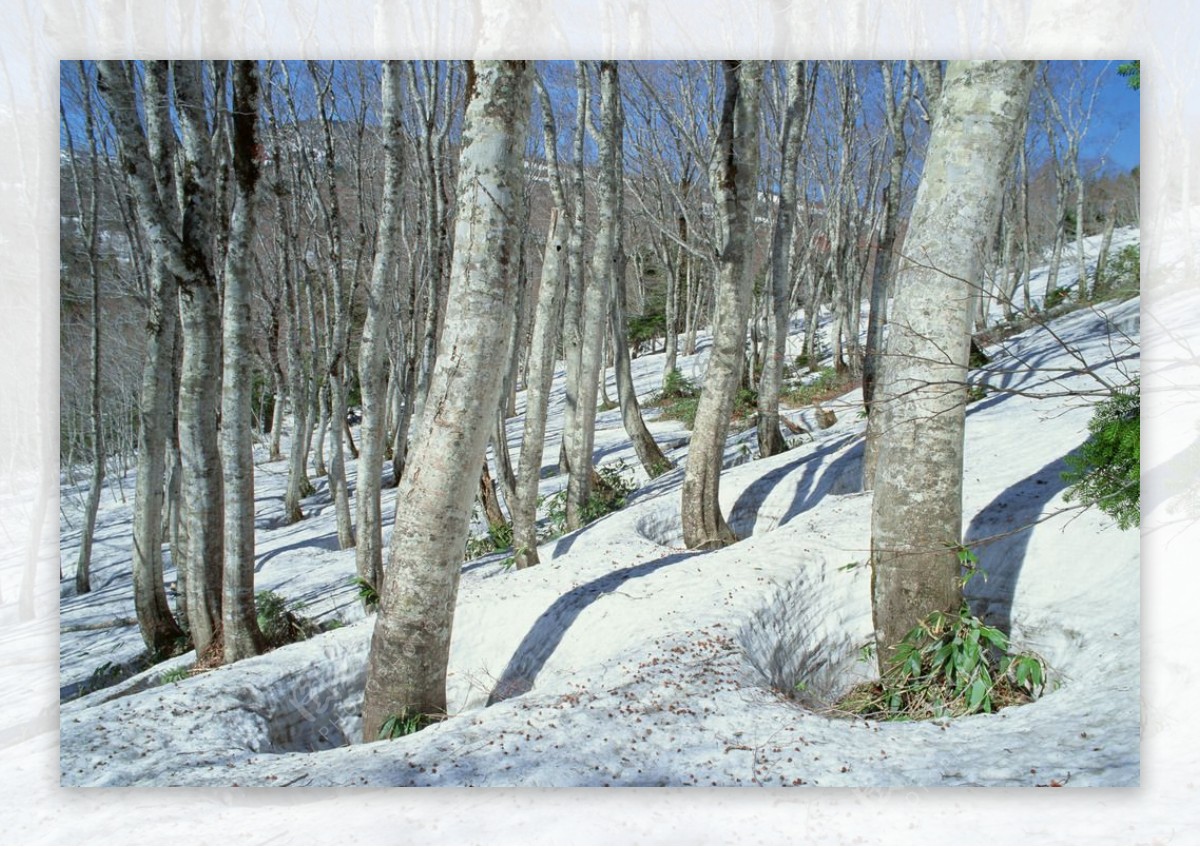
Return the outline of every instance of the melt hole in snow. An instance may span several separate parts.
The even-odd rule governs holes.
[[[681,516],[677,501],[672,509],[665,507],[645,511],[643,515],[636,520],[634,527],[637,534],[657,545],[669,548],[680,548],[684,546]]]
[[[259,750],[265,753],[309,752],[344,747],[359,742],[362,736],[361,711],[366,672],[365,661],[354,662],[355,655],[338,657],[326,656],[335,660],[286,671],[272,679],[268,668],[254,690],[244,691],[245,708],[265,722],[265,746]]]
[[[860,661],[860,647],[873,639],[869,602],[861,602],[865,592],[842,591],[814,588],[814,578],[805,573],[779,586],[763,606],[753,612],[737,633],[737,640],[764,685],[812,709],[822,709],[834,703],[853,686],[876,678],[874,664]],[[816,582],[823,582],[827,579],[844,579],[849,590],[859,579],[844,572],[829,576],[827,566],[817,565]]]

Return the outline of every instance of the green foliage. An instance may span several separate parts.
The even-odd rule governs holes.
[[[487,535],[477,538],[468,538],[464,553],[464,560],[469,561],[496,552],[511,549],[513,538],[513,531],[511,525],[506,523],[497,523],[489,526]]]
[[[379,740],[389,740],[410,735],[434,723],[436,719],[432,716],[420,713],[410,713],[406,711],[399,714],[391,714],[384,721],[377,736]]]
[[[655,479],[673,469],[673,466],[670,460],[665,457],[654,462],[649,469],[648,473],[649,479]]]
[[[109,660],[94,668],[87,681],[80,687],[80,696],[97,691],[117,683],[126,676],[126,670],[120,665]]]
[[[968,387],[967,397],[968,403],[972,403],[982,400],[987,396],[988,392],[987,386],[980,384],[976,384]]]
[[[1040,694],[1045,684],[1044,662],[1030,653],[1010,654],[1008,640],[1004,633],[971,615],[965,603],[957,613],[933,612],[907,633],[896,649],[880,681],[855,687],[836,708],[875,719],[914,720],[975,714],[1026,701]],[[872,654],[864,652],[860,657],[870,661]]]
[[[807,379],[802,378],[801,383],[788,387],[781,395],[781,399],[785,399],[793,406],[805,406],[834,397],[844,392],[848,386],[848,379],[842,375],[838,374],[835,368],[830,365],[815,373],[816,375]]]
[[[1117,297],[1125,299],[1136,295],[1140,289],[1140,245],[1127,245],[1114,256],[1106,268],[1102,279],[1097,281],[1094,296],[1098,299],[1104,297]]]
[[[581,511],[582,523],[586,525],[625,506],[629,494],[636,490],[636,483],[628,466],[623,460],[614,464],[597,468],[591,492]],[[565,533],[567,524],[566,505],[567,491],[563,489],[545,499],[548,530],[544,538],[550,539],[558,537]]]
[[[624,461],[619,461],[614,464],[596,468],[600,484],[593,486],[593,490],[581,512],[581,516],[585,525],[605,515],[623,508],[626,504],[628,496],[636,490],[637,486],[631,471]]]
[[[1098,404],[1089,425],[1089,437],[1080,450],[1066,459],[1068,469],[1061,476],[1071,486],[1066,493],[1066,499],[1097,505],[1102,511],[1117,519],[1120,529],[1129,529],[1140,524],[1140,378],[1136,378],[1130,385]]]
[[[742,386],[737,392],[732,415],[734,420],[751,420],[757,413],[758,393],[756,389]]]
[[[186,666],[180,666],[166,671],[159,675],[158,679],[160,684],[174,683],[182,681],[190,677],[190,669]]]
[[[678,420],[689,430],[694,428],[699,401],[698,397],[692,398],[681,398],[664,404],[660,407],[662,419]]]
[[[1140,91],[1140,60],[1133,60],[1119,65],[1116,72],[1121,76],[1125,78],[1130,88],[1136,91]]]
[[[356,586],[359,599],[363,602],[365,607],[369,610],[377,607],[380,601],[380,597],[378,592],[374,585],[364,578],[360,576],[356,576],[351,579],[352,584]]]
[[[627,319],[627,339],[629,344],[638,345],[666,335],[666,321],[665,310],[656,310],[640,315],[630,315]]]
[[[1065,302],[1070,292],[1068,288],[1062,287],[1057,287],[1048,291],[1044,297],[1043,310],[1049,311]]]
[[[513,539],[513,530],[511,525],[506,523],[497,523],[489,526],[488,535],[497,551],[511,548]]]
[[[271,591],[264,590],[256,593],[255,598],[257,622],[270,650],[288,644],[305,640],[318,631],[318,627],[310,620],[297,614],[302,605],[289,603],[283,596]]]
[[[671,369],[664,378],[662,389],[652,402],[665,402],[670,400],[696,398],[700,396],[700,389],[677,369]]]

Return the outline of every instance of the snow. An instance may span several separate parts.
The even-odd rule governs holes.
[[[839,419],[826,431],[798,412],[814,436],[781,456],[754,461],[753,430],[731,436],[721,483],[722,508],[743,542],[703,555],[683,549],[678,516],[687,430],[647,412],[652,433],[681,467],[639,489],[625,509],[540,548],[541,565],[518,573],[493,555],[465,564],[455,621],[446,720],[410,737],[364,745],[359,712],[371,626],[355,598],[353,550],[337,551],[335,519],[324,479],[304,505],[307,520],[291,527],[280,525],[287,463],[256,458],[257,587],[303,603],[302,615],[345,625],[266,655],[165,684],[162,673],[195,660],[188,655],[71,700],[105,662],[132,666],[143,649],[133,617],[128,551],[132,485],[110,484],[97,526],[92,594],[77,598],[70,587],[79,534],[64,522],[62,540],[60,775],[64,786],[862,786],[1137,786],[1140,772],[1139,537],[1098,512],[1064,508],[1061,459],[1083,441],[1090,403],[1068,394],[1097,386],[1053,336],[1058,336],[1110,380],[1138,368],[1139,299],[1067,315],[1006,341],[984,379],[1022,393],[993,393],[968,410],[964,502],[968,540],[1003,536],[976,549],[989,579],[967,586],[976,610],[1011,629],[1015,648],[1037,651],[1049,664],[1052,685],[1032,704],[953,721],[900,724],[834,717],[823,707],[871,671],[857,656],[872,632],[867,559],[871,496],[857,491],[862,428],[855,391],[826,405]],[[615,410],[600,414],[596,442],[597,461],[638,466]],[[653,394],[661,374],[662,355],[644,355],[632,362],[639,395]],[[563,407],[560,373],[551,406],[544,466],[556,461]],[[700,377],[706,352],[679,361],[685,375]],[[522,417],[508,421],[510,448],[519,448]],[[396,503],[387,489],[383,513],[389,527]],[[1128,230],[1114,237],[1114,250],[1138,237]],[[545,477],[543,494],[562,487],[562,477]],[[64,488],[65,511],[80,498]]]

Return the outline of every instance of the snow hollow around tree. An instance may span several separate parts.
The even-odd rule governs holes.
[[[988,578],[966,587],[975,612],[1011,633],[1013,648],[1037,652],[1048,664],[1051,685],[1033,704],[947,722],[891,723],[831,716],[823,707],[874,670],[858,656],[872,635],[868,559],[871,494],[858,492],[863,430],[858,390],[826,404],[839,423],[821,431],[812,408],[784,412],[814,434],[784,455],[754,461],[754,429],[730,435],[721,485],[722,509],[743,542],[718,551],[697,554],[682,548],[679,508],[688,430],[646,408],[649,429],[678,468],[639,489],[624,509],[539,548],[542,565],[516,572],[497,553],[465,563],[454,625],[447,720],[406,738],[363,745],[360,713],[372,619],[364,618],[353,584],[354,550],[339,551],[326,479],[303,504],[306,521],[281,525],[287,461],[267,462],[265,448],[256,449],[256,589],[282,594],[307,617],[344,626],[255,658],[164,684],[163,674],[195,661],[184,655],[105,687],[98,686],[135,668],[143,648],[133,615],[130,555],[132,476],[110,479],[96,529],[91,594],[74,597],[72,576],[79,543],[80,489],[63,484],[61,643],[61,781],[68,786],[605,786],[1036,786],[1127,786],[1139,783],[1139,535],[1095,509],[1064,511],[1063,458],[1083,443],[1095,399],[1070,394],[1099,387],[1063,341],[1109,382],[1138,371],[1139,298],[1076,311],[988,348],[987,384],[1003,388],[968,406],[963,507],[967,540],[1003,537],[975,548]],[[616,409],[597,417],[596,462],[637,464]],[[564,414],[561,368],[551,400],[541,491],[548,495],[566,484],[554,471]],[[643,401],[658,389],[663,357],[646,354],[633,361],[634,379]],[[706,350],[679,360],[683,375],[700,383]],[[515,457],[523,421],[521,396],[507,430]],[[384,492],[385,544],[396,505],[390,488]],[[1137,231],[1117,232],[1111,249],[1138,242]],[[804,316],[792,320],[792,354],[798,352]],[[1036,300],[1044,293],[1044,271],[1033,279]]]

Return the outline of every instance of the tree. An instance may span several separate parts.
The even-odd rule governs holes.
[[[386,409],[384,370],[387,336],[388,299],[394,284],[403,170],[401,154],[402,141],[399,62],[384,62],[382,82],[382,139],[385,161],[383,198],[359,356],[359,379],[362,401],[361,451],[358,462],[356,503],[358,544],[356,552],[358,576],[379,590],[382,583],[382,524],[380,500]]]
[[[795,61],[786,65],[786,107],[780,132],[782,147],[780,171],[779,207],[772,234],[769,275],[766,351],[759,386],[757,436],[760,455],[766,457],[785,451],[787,445],[779,426],[779,402],[783,373],[790,302],[792,271],[795,249],[795,214],[797,202],[797,176],[800,154],[812,100],[812,90],[816,76],[815,70],[806,80],[805,62]]]
[[[101,317],[101,277],[99,249],[99,199],[100,195],[99,158],[95,116],[92,103],[90,75],[81,61],[80,71],[89,171],[89,189],[86,199],[72,132],[64,111],[62,119],[81,235],[85,243],[85,254],[90,282],[90,321],[91,331],[90,394],[92,470],[75,578],[76,594],[90,592],[90,561],[95,526],[104,479],[106,461],[101,393],[102,322]]]
[[[149,651],[166,651],[182,633],[171,614],[163,583],[162,516],[168,425],[175,396],[173,375],[179,303],[177,296],[179,278],[191,272],[181,257],[183,242],[180,236],[173,167],[174,135],[170,128],[166,62],[146,63],[144,96],[145,130],[140,124],[129,70],[119,62],[99,62],[96,86],[105,102],[118,140],[118,152],[135,204],[136,215],[147,238],[151,254],[151,285],[146,324],[147,345],[141,380],[138,456],[132,546],[134,599],[140,632]],[[177,562],[177,568],[186,575],[191,565],[191,557]]]
[[[223,574],[223,661],[231,662],[261,653],[266,643],[257,623],[254,590],[255,538],[254,507],[254,468],[251,422],[252,391],[250,337],[253,282],[250,277],[250,254],[255,215],[255,196],[260,170],[254,154],[258,145],[259,71],[255,61],[234,62],[232,80],[231,140],[233,193],[225,261],[223,309],[223,369],[221,415],[221,452],[225,500],[225,556]]]
[[[187,583],[190,632],[199,657],[221,649],[222,595],[222,565],[224,561],[224,493],[218,437],[218,412],[221,400],[221,318],[219,292],[214,262],[217,199],[212,151],[221,147],[210,136],[202,62],[175,62],[173,72],[182,143],[181,194],[185,198],[180,225],[182,240],[180,252],[184,271],[179,278],[183,353],[180,378],[179,429],[182,466],[182,494],[187,525],[189,561]]]
[[[1125,78],[1130,88],[1136,91],[1140,91],[1140,59],[1120,64],[1117,69],[1119,75]]]
[[[563,297],[563,279],[564,249],[567,240],[566,203],[557,156],[555,120],[549,92],[539,76],[537,84],[543,124],[543,139],[554,203],[543,258],[526,373],[526,410],[511,513],[513,522],[513,548],[518,569],[538,564],[536,522],[537,495],[544,445],[549,394],[554,372],[554,355],[559,335],[558,326]]]
[[[872,400],[880,366],[880,353],[886,321],[887,302],[893,276],[893,254],[896,244],[902,197],[908,142],[904,124],[913,93],[912,62],[904,62],[900,85],[893,85],[892,63],[884,61],[881,65],[885,103],[884,113],[891,149],[888,164],[889,181],[884,191],[882,217],[871,287],[866,346],[863,363],[862,391],[868,423],[864,447],[863,474],[863,489],[873,489],[878,435],[877,421],[871,419]]]
[[[494,411],[500,398],[503,369],[495,367],[494,350],[505,349],[517,306],[516,261],[525,127],[529,112],[530,70],[527,62],[493,61],[473,63],[473,82],[464,122],[457,195],[457,216],[446,317],[424,413],[396,498],[406,507],[397,511],[380,606],[372,637],[363,708],[364,739],[373,741],[389,716],[407,716],[425,720],[446,711],[445,684],[456,597],[475,490]]]
[[[886,668],[895,647],[918,620],[934,611],[957,612],[963,597],[956,551],[962,532],[962,474],[971,308],[981,274],[983,252],[994,229],[1006,170],[1033,82],[1034,64],[1030,62],[951,62],[945,76],[904,253],[897,266],[896,296],[886,349],[887,365],[874,399],[882,425],[872,518],[873,611],[880,669]]]
[[[567,245],[567,276],[564,303],[562,342],[565,364],[565,405],[560,470],[568,473],[574,440],[578,437],[576,420],[579,397],[579,377],[583,339],[582,313],[583,309],[584,275],[582,256],[585,213],[584,153],[590,100],[588,76],[584,62],[575,62],[575,73],[577,97],[576,122],[573,134],[573,164],[571,175],[573,206],[570,217]]]
[[[347,409],[346,394],[347,365],[350,325],[350,307],[355,279],[347,275],[344,265],[343,217],[336,178],[337,160],[333,134],[334,117],[330,114],[334,73],[332,65],[323,78],[316,62],[309,62],[309,70],[313,85],[317,90],[318,113],[322,130],[325,198],[322,202],[320,188],[315,189],[324,216],[327,239],[327,272],[332,303],[332,324],[325,363],[325,378],[328,391],[330,424],[329,428],[331,456],[328,471],[330,489],[333,495],[339,544],[343,550],[355,545],[348,488],[345,472],[344,437]]]
[[[714,295],[713,341],[695,421],[682,490],[682,519],[685,543],[689,549],[722,547],[738,540],[720,512],[719,483],[729,423],[744,364],[746,327],[752,299],[753,251],[750,238],[757,190],[759,103],[762,75],[762,63],[750,61],[724,63],[724,97],[717,138],[717,153],[710,175],[721,235]]]

